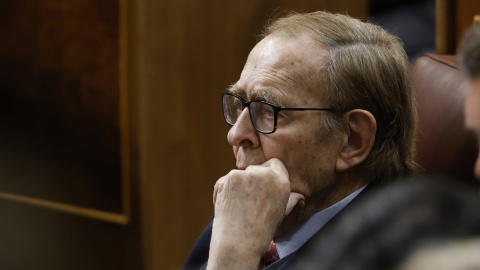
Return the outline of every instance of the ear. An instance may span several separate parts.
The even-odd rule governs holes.
[[[341,150],[337,159],[336,168],[339,172],[345,171],[360,164],[365,161],[373,146],[377,127],[375,118],[369,111],[358,109],[347,112],[348,124],[348,129],[342,142]]]

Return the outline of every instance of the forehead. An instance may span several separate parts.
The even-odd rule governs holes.
[[[269,97],[276,100],[277,103],[286,103],[280,105],[302,105],[318,103],[323,83],[323,66],[325,62],[326,52],[313,40],[306,36],[287,37],[275,36],[267,36],[254,47],[248,58],[239,80],[233,85],[232,89],[237,93],[242,94],[249,99],[253,99],[261,97]]]

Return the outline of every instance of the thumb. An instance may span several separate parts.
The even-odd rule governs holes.
[[[226,176],[223,176],[218,180],[214,186],[213,199],[213,204],[215,205],[216,203],[217,195],[222,192],[224,187],[224,183],[226,179]]]
[[[290,192],[289,200],[288,200],[285,213],[285,216],[287,216],[299,202],[303,202],[305,201],[305,197],[301,194],[296,192]]]
[[[268,167],[278,175],[282,175],[286,176],[287,180],[289,178],[289,174],[288,171],[284,165],[280,160],[276,158],[271,158],[273,159],[270,159],[261,165],[261,166]]]

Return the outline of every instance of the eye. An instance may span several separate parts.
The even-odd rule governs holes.
[[[273,107],[269,105],[263,104],[262,109],[262,114],[265,119],[274,119],[274,113],[275,115],[274,109]]]
[[[234,103],[233,105],[237,112],[241,112],[243,109],[243,105],[241,100],[237,98],[235,98]]]

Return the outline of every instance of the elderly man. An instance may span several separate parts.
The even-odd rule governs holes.
[[[232,126],[226,138],[233,147],[237,168],[218,180],[214,189],[215,218],[197,241],[183,268],[232,269],[285,269],[289,261],[302,252],[303,245],[360,193],[365,193],[374,183],[409,174],[414,168],[414,137],[416,116],[409,77],[409,68],[406,55],[398,39],[377,26],[342,15],[334,15],[324,11],[306,14],[295,14],[277,20],[266,27],[263,38],[252,50],[239,79],[221,97],[226,122]]]
[[[465,35],[460,46],[458,57],[459,62],[467,78],[467,94],[465,104],[465,119],[467,127],[475,132],[477,136],[477,141],[480,141],[480,24],[478,24],[470,29]],[[477,179],[480,179],[480,155],[477,159],[474,169],[474,173]]]

